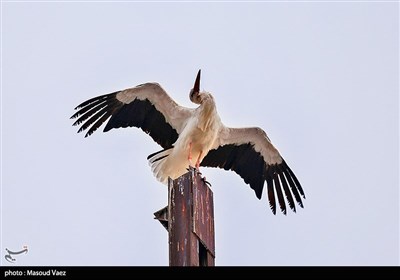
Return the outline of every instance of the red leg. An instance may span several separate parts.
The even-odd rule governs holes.
[[[200,153],[197,159],[196,164],[195,166],[198,172],[200,172],[199,168],[200,164],[200,159],[202,155],[203,151],[200,151]]]
[[[190,142],[189,145],[189,151],[188,156],[189,166],[192,166],[192,142]]]

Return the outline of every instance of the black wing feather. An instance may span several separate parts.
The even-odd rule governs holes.
[[[303,208],[303,204],[301,198],[299,194],[299,192],[295,184],[290,175],[290,173],[286,170],[288,169],[284,169],[283,171],[291,189],[293,194],[294,194],[296,200],[299,205]]]
[[[276,191],[280,208],[283,213],[286,214],[286,206],[282,191],[282,188],[278,177],[278,173],[274,169],[273,178],[274,186]]]
[[[288,184],[281,168],[278,166],[279,171],[278,174],[283,187],[286,198],[288,202],[290,208],[295,212],[296,212],[295,204],[291,193],[289,189]]]
[[[269,176],[266,178],[267,184],[267,190],[269,202],[270,207],[274,215],[275,213],[276,215],[276,204],[274,190],[273,185],[273,181],[271,176]]]
[[[92,103],[91,106],[87,106],[81,109],[69,118],[73,119],[79,116],[81,116],[88,111],[94,108],[98,105],[106,102],[106,99],[98,99],[98,100]],[[76,125],[82,122],[83,121],[79,121],[79,119],[72,125]],[[75,110],[79,108],[78,106]]]
[[[297,178],[293,172],[287,164],[285,163],[287,170],[295,183],[300,193],[303,197],[304,199],[305,197],[306,199],[305,194]]]

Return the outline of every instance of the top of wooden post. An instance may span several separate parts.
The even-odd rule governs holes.
[[[206,260],[203,265],[214,265],[215,249],[214,218],[213,199],[213,194],[210,188],[196,171],[191,170],[175,180],[170,179],[168,185],[168,206],[154,213],[155,217],[168,231],[169,235],[170,257],[170,265],[201,265],[202,261],[200,255],[203,255]]]

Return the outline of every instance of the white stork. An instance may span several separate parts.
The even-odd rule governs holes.
[[[175,179],[187,172],[188,166],[192,166],[192,158],[196,160],[195,166],[198,171],[200,166],[209,167],[217,167],[235,171],[254,190],[257,197],[261,199],[264,184],[266,180],[269,204],[274,214],[276,213],[276,202],[275,197],[277,197],[281,211],[286,214],[285,196],[290,208],[296,213],[294,197],[298,204],[303,207],[301,196],[305,197],[302,187],[294,174],[263,130],[257,127],[239,128],[229,128],[222,123],[218,114],[214,97],[208,92],[200,91],[200,69],[195,80],[194,88],[190,92],[190,100],[199,106],[194,109],[181,106],[174,101],[158,83],[147,83],[131,88],[100,96],[90,99],[78,105],[75,109],[80,109],[71,118],[78,118],[73,125],[82,124],[78,132],[88,129],[85,138],[95,131],[109,118],[103,132],[116,128],[134,126],[140,128],[152,137],[164,149],[148,156],[152,171],[157,179],[163,183],[167,182],[168,177]]]

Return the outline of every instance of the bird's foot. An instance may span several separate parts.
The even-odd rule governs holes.
[[[201,180],[210,187],[212,187],[211,183],[209,183],[206,179],[206,177],[202,177]]]
[[[187,171],[192,172],[192,171],[199,175],[203,175],[202,174],[199,170],[198,168],[192,166],[192,165],[189,165],[188,169],[187,167]]]
[[[211,183],[209,183],[206,179],[206,177],[202,177],[202,174],[197,168],[190,165],[189,166],[187,169],[189,172],[195,172],[195,174],[200,176],[202,181],[210,187],[212,187]]]
[[[188,171],[194,171],[195,169],[193,166],[189,164],[188,168],[185,169]]]
[[[200,178],[202,174],[203,175],[197,167],[192,167],[194,166],[189,165],[189,167],[185,169],[190,172],[194,171],[193,172],[197,175],[200,175]]]

